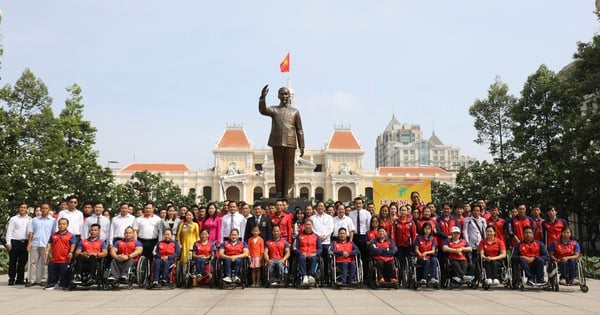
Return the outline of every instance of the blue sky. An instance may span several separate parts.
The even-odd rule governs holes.
[[[262,86],[270,84],[269,104],[277,104],[276,90],[286,83],[287,75],[279,72],[279,64],[287,52],[291,50],[291,76],[304,126],[307,148],[322,148],[333,131],[334,124],[349,124],[366,152],[364,162],[365,169],[374,170],[374,143],[394,113],[400,122],[420,125],[428,138],[434,130],[443,142],[460,147],[461,153],[488,160],[487,147],[473,143],[476,134],[468,109],[477,98],[484,98],[496,75],[500,75],[514,94],[519,94],[525,79],[543,63],[556,72],[571,61],[578,41],[589,41],[600,29],[594,14],[594,0],[416,1],[186,1],[57,0],[53,1],[4,1],[0,5],[4,15],[0,28],[4,50],[0,84],[14,83],[25,68],[29,68],[48,85],[56,113],[64,106],[66,87],[75,82],[82,86],[86,117],[98,130],[96,148],[100,152],[99,163],[116,160],[120,168],[135,160],[139,162],[182,162],[194,170],[213,167],[213,146],[228,124],[241,122],[256,148],[266,147],[271,121],[258,113],[257,102]]]

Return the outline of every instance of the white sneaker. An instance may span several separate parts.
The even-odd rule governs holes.
[[[500,285],[500,281],[497,279],[493,279],[493,285]]]
[[[235,276],[231,279],[235,282],[240,282],[240,278],[236,276]]]
[[[232,282],[232,278],[227,276],[223,278],[223,282],[230,283]]]
[[[576,278],[572,280],[571,285],[580,285],[580,282],[578,278]]]
[[[314,277],[310,276],[308,276],[308,280],[310,284],[315,284],[315,282],[316,282]]]
[[[562,285],[566,285],[567,284],[566,279],[560,279],[559,284]]]
[[[435,285],[439,284],[439,280],[435,278],[431,278],[430,283],[430,284]]]
[[[308,285],[309,283],[308,276],[304,276],[302,282],[303,285]]]
[[[493,280],[488,278],[489,279],[485,279],[485,284],[489,286],[491,286],[493,284]]]

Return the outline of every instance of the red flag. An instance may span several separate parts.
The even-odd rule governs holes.
[[[286,56],[282,62],[281,61],[280,68],[281,72],[289,72],[290,70],[290,53],[288,52]]]

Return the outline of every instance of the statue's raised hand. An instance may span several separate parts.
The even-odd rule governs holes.
[[[262,90],[261,92],[261,96],[259,97],[264,98],[265,98],[269,91],[268,86],[269,85],[265,85]]]

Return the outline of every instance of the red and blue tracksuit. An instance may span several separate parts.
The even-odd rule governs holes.
[[[580,247],[577,241],[573,240],[568,240],[567,242],[563,242],[562,239],[557,239],[552,242],[548,248],[548,252],[553,253],[554,258],[560,259],[564,257],[572,256],[580,252]],[[560,272],[560,278],[570,281],[578,277],[577,270],[577,259],[568,259],[566,263],[560,263],[558,264]]]
[[[331,251],[336,257],[336,264],[340,271],[340,279],[342,284],[347,284],[356,280],[356,271],[357,267],[356,265],[355,258],[359,253],[357,245],[347,240],[343,242],[337,241],[333,241],[331,244]],[[350,253],[348,257],[343,257],[344,252]]]
[[[221,249],[223,249],[226,256],[234,256],[243,254],[244,250],[248,248],[246,243],[240,239],[233,243],[229,240],[224,241],[221,245]],[[237,259],[232,262],[231,258],[222,258],[224,265],[224,273],[226,277],[236,276],[241,274],[241,269],[243,265],[244,261],[243,259]],[[232,263],[233,265],[233,275],[232,272]]]
[[[535,240],[529,242],[521,241],[513,248],[513,252],[512,259],[522,267],[528,279],[537,283],[541,283],[544,282],[544,269],[545,263],[549,258],[547,247],[542,242]],[[531,257],[535,258],[532,263],[528,263],[521,257]]]
[[[193,246],[192,250],[193,250],[194,255],[199,256],[205,256],[203,257],[199,257],[195,258],[196,269],[196,273],[200,275],[204,275],[205,268],[206,264],[216,249],[214,243],[209,241],[205,245],[200,241],[196,241]]]
[[[322,247],[320,238],[317,234],[313,232],[309,234],[302,232],[298,236],[294,243],[294,251],[298,258],[298,269],[302,277],[308,275],[314,277],[317,269],[320,256],[322,251]],[[308,272],[306,267],[307,259],[309,263],[309,267]],[[306,256],[314,254],[311,258]]]
[[[160,276],[164,281],[169,281],[169,267],[174,264],[175,258],[179,257],[180,253],[180,247],[178,243],[174,241],[164,241],[164,240],[157,243],[154,249],[154,281],[158,281]],[[162,258],[163,256],[168,256],[164,261]]]

